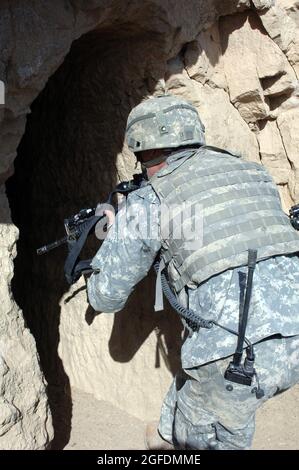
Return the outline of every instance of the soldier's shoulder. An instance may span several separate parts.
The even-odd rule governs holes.
[[[237,158],[242,158],[242,155],[238,152],[231,150],[222,148],[215,146],[207,145],[205,145],[201,147],[201,151],[211,152],[221,154],[225,154],[236,157]]]
[[[150,184],[146,184],[140,188],[130,193],[128,197],[128,203],[133,203],[143,201],[146,203],[153,204],[159,204],[159,200],[155,192]]]

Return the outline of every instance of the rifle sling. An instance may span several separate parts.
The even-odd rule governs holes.
[[[82,250],[86,240],[89,234],[92,229],[100,219],[105,216],[94,216],[86,223],[86,227],[78,239],[74,244],[69,253],[65,262],[64,268],[65,276],[69,284],[73,284],[78,278],[82,271],[83,270],[88,270],[90,268],[90,264],[91,260],[78,261],[79,256]]]

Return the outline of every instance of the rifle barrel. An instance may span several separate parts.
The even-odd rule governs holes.
[[[44,254],[68,242],[68,236],[66,236],[49,244],[41,247],[37,249],[37,254],[40,255]]]

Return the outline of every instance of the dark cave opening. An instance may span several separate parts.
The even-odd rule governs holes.
[[[28,327],[35,339],[42,369],[48,384],[47,390],[55,434],[51,449],[63,449],[69,440],[72,414],[72,404],[70,382],[58,353],[60,316],[61,312],[60,299],[70,289],[64,278],[63,266],[67,248],[59,248],[43,256],[37,256],[35,249],[64,236],[63,220],[84,207],[93,207],[97,202],[106,200],[106,196],[118,180],[117,159],[122,152],[126,120],[130,109],[152,91],[153,79],[148,77],[146,56],[142,51],[142,43],[146,51],[151,41],[147,36],[141,37],[123,36],[120,41],[115,39],[115,35],[93,31],[75,41],[61,66],[50,78],[44,89],[32,104],[24,135],[18,148],[14,174],[7,182],[6,188],[14,224],[20,229],[12,288],[15,300],[22,310]],[[144,310],[149,310],[141,328],[137,326],[139,338],[133,341],[128,352],[121,338],[124,323],[134,305],[134,298],[123,317],[115,323],[111,349],[118,361],[128,361],[151,331],[156,327],[157,320],[152,318],[151,308],[147,301]],[[96,252],[99,242],[95,239],[89,246],[90,254]],[[176,342],[180,339],[180,322],[175,318]],[[177,368],[177,358],[173,357],[172,371]],[[138,59],[138,68],[129,58]],[[162,331],[167,328],[164,318]],[[171,348],[178,349],[175,343]],[[138,321],[143,315],[141,310]]]
[[[44,89],[32,104],[24,135],[18,148],[14,174],[8,181],[6,187],[14,223],[20,230],[12,289],[16,301],[23,311],[26,322],[36,341],[42,369],[48,383],[48,395],[52,413],[55,436],[52,448],[63,448],[68,441],[71,406],[69,381],[57,352],[59,340],[59,319],[60,313],[59,300],[69,287],[64,278],[63,269],[63,260],[66,254],[66,248],[59,248],[44,256],[37,256],[36,248],[64,236],[63,219],[84,207],[88,207],[104,199],[117,180],[116,155],[121,152],[126,116],[131,106],[130,96],[126,96],[117,71],[121,64],[116,56],[122,53],[113,41],[103,40],[99,34],[90,33],[73,43],[71,50],[60,67],[50,79]]]

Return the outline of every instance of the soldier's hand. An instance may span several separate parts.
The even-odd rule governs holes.
[[[107,218],[107,232],[110,229],[113,224],[115,220],[115,214],[114,210],[108,209],[106,209],[103,211]]]
[[[114,207],[106,203],[98,204],[95,211],[95,215],[98,216],[104,216],[106,217],[102,219],[96,224],[95,229],[95,233],[97,238],[102,240],[106,237],[107,233],[107,232],[111,227],[113,224],[115,220],[115,212]],[[106,226],[106,231],[105,229]]]

